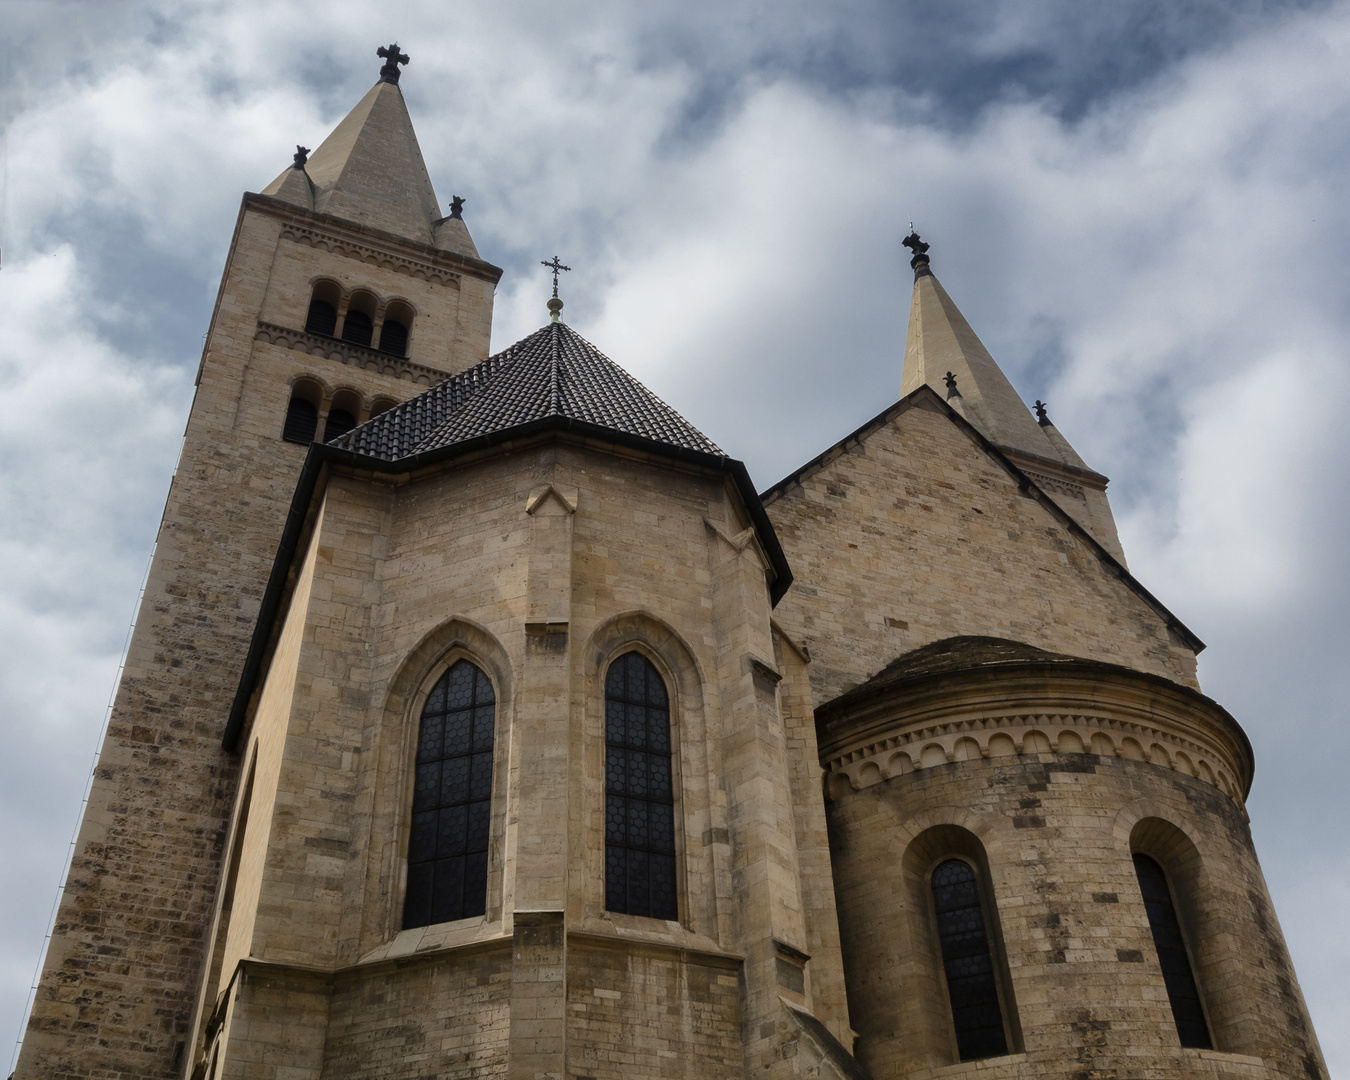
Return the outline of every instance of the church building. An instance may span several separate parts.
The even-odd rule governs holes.
[[[1038,402],[1033,416],[935,276],[926,243],[910,235],[914,288],[897,400],[768,488],[564,321],[556,276],[537,331],[489,356],[494,293],[503,272],[476,250],[458,197],[445,210],[434,192],[398,82],[407,57],[390,45],[376,84],[318,148],[243,200],[204,347],[184,447],[19,1062],[18,1080],[629,1080],[931,1080],[1328,1079],[1254,850],[1245,807],[1255,763],[1242,727],[1197,684],[1198,638],[1127,569],[1102,476],[1081,459]]]

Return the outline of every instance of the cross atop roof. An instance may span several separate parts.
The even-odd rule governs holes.
[[[571,271],[570,267],[561,264],[559,257],[555,254],[551,261],[541,261],[541,264],[551,269],[553,274],[553,297],[558,298],[559,271]]]
[[[377,49],[377,56],[385,59],[385,63],[380,70],[381,80],[397,85],[401,73],[398,65],[407,65],[410,61],[410,57],[406,54],[400,52],[397,41],[386,47],[382,46]]]

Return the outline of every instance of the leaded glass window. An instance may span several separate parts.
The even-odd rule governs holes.
[[[1193,973],[1165,872],[1157,862],[1146,855],[1135,854],[1133,860],[1174,1019],[1182,1047],[1211,1049],[1212,1045]]]
[[[613,661],[606,677],[606,908],[610,911],[668,920],[678,919],[669,701],[664,682],[654,666],[639,653],[630,652]]]
[[[495,696],[487,675],[467,660],[459,660],[438,681],[427,698],[420,720],[408,854],[408,873],[403,926],[409,928],[483,915],[486,909],[486,888],[493,757]]]
[[[941,863],[933,872],[931,882],[939,939],[960,1061],[966,1061],[1003,1055],[1009,1052],[998,992],[996,972],[982,907],[977,873],[971,865],[961,859],[951,859]]]

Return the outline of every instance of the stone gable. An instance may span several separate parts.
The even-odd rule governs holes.
[[[1121,664],[1196,686],[1194,653],[1174,638],[1163,619],[1063,519],[1021,489],[1018,476],[922,390],[875,427],[848,441],[843,450],[764,500],[797,580],[775,612],[779,624],[809,649],[816,702],[827,701],[867,679],[900,654],[952,635],[985,635],[1023,641],[1048,650]]]

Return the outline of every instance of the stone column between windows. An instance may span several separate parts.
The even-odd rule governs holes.
[[[510,1080],[563,1077],[565,1067],[566,941],[563,913],[566,896],[566,849],[571,650],[570,619],[573,525],[577,496],[575,489],[560,489],[550,484],[532,491],[525,507],[531,521],[526,590],[525,654],[517,697],[516,799],[515,855],[511,897],[513,948],[508,1073]]]

